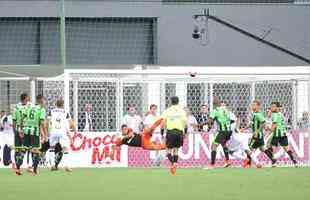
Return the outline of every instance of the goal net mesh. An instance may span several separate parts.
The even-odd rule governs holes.
[[[301,117],[303,111],[308,111],[308,99],[307,82],[303,79],[293,79],[280,77],[264,78],[252,81],[250,76],[241,78],[229,76],[226,77],[200,76],[192,78],[187,75],[181,75],[177,76],[144,74],[140,75],[129,74],[81,73],[72,73],[69,75],[70,83],[70,109],[75,117],[78,124],[82,123],[85,110],[85,107],[90,106],[94,117],[93,122],[93,131],[115,131],[119,129],[122,118],[127,112],[128,106],[134,106],[138,114],[143,117],[151,104],[157,104],[159,112],[163,112],[170,104],[170,97],[175,95],[179,97],[182,106],[187,107],[192,111],[194,115],[198,113],[202,105],[208,105],[208,109],[212,108],[213,100],[216,97],[223,101],[241,120],[241,125],[245,125],[248,121],[249,115],[249,106],[252,100],[256,99],[261,101],[263,110],[266,111],[272,101],[279,101],[283,107],[283,111],[286,121],[289,126],[296,125],[299,117]],[[297,105],[299,100],[302,105]]]

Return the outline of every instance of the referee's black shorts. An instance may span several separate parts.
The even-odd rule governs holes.
[[[177,129],[173,129],[171,130],[167,130],[166,139],[166,145],[168,149],[175,148],[181,148],[179,147],[183,146],[183,131]]]

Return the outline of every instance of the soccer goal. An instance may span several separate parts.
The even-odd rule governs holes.
[[[94,122],[94,130],[103,131],[114,131],[119,130],[122,116],[126,113],[127,106],[135,106],[138,113],[143,116],[147,111],[150,104],[156,104],[160,113],[169,106],[169,98],[175,95],[179,97],[182,106],[187,107],[195,114],[199,111],[201,105],[205,104],[212,110],[214,96],[223,101],[233,112],[241,118],[241,123],[247,123],[250,102],[255,99],[261,100],[264,111],[269,107],[271,102],[278,101],[283,105],[283,111],[288,124],[292,127],[297,127],[298,119],[302,117],[302,113],[309,110],[309,70],[305,67],[199,67],[195,68],[181,67],[157,67],[157,69],[117,70],[65,70],[63,90],[66,108],[70,110],[75,118],[77,124],[83,120],[81,116],[84,111],[86,106],[90,106],[95,117]]]

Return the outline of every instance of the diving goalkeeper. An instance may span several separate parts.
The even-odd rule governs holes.
[[[157,144],[151,141],[151,138],[153,133],[156,128],[162,124],[163,119],[162,118],[155,121],[155,123],[149,128],[144,128],[143,132],[139,134],[139,133],[132,132],[134,131],[126,125],[122,125],[121,129],[122,131],[122,137],[118,138],[116,143],[118,146],[122,145],[126,145],[134,147],[141,147],[146,150],[163,150],[167,147],[166,146],[165,144]]]

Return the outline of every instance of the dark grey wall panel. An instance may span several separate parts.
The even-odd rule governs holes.
[[[21,65],[36,64],[60,64],[60,43],[59,20],[55,19],[38,18],[0,18],[0,64],[10,64],[12,65],[17,64]]]
[[[58,19],[52,19],[54,20],[50,20],[42,21],[40,24],[40,63],[45,64],[60,64],[61,62],[60,40],[60,20]]]
[[[6,19],[0,19],[0,64],[23,64],[21,65],[30,64],[38,64],[38,57],[37,50],[38,52],[37,29],[37,21],[35,20],[14,19],[10,20]]]
[[[55,17],[59,16],[59,9],[58,0],[57,1],[33,0],[25,0],[21,1],[17,0],[4,0],[0,1],[0,17]]]
[[[67,64],[154,64],[153,26],[156,25],[156,19],[150,18],[116,18],[94,19],[82,19],[68,19],[66,25]]]

